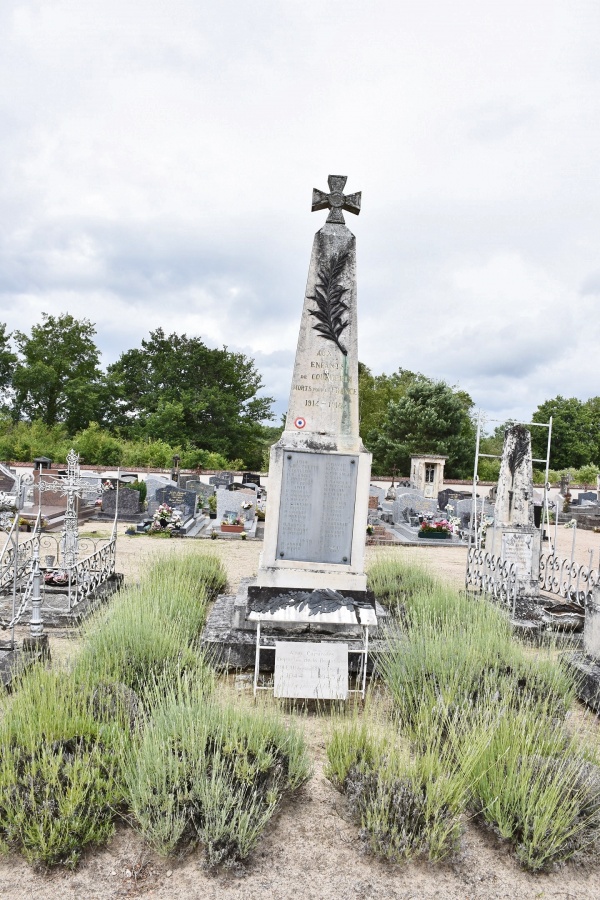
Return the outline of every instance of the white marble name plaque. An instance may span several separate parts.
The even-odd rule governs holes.
[[[286,451],[284,455],[281,490],[277,546],[277,558],[284,560],[293,560],[347,565],[351,563],[351,558],[358,463],[358,456]]]
[[[533,560],[533,535],[531,534],[516,532],[502,532],[502,547],[501,556],[503,560],[509,564],[514,563],[517,574],[531,576]]]
[[[330,642],[296,642],[284,641],[275,643],[274,696],[284,698],[315,699],[347,699],[348,691],[348,645],[344,643]]]

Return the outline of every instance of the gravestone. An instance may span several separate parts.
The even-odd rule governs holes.
[[[255,473],[245,472],[242,476],[242,484],[252,483],[259,487],[261,486],[260,475]]]
[[[541,544],[541,532],[535,525],[531,440],[530,432],[522,425],[513,425],[506,429],[494,513],[492,544],[496,552],[501,552],[501,558],[515,565],[517,594],[524,598],[536,598],[539,593],[539,575]]]
[[[168,486],[172,486],[173,482],[169,479],[153,474],[147,476],[146,481],[147,491],[146,498],[149,502],[155,500],[156,491]]]
[[[430,498],[426,498],[419,492],[411,490],[407,491],[403,489],[402,492],[398,492],[392,506],[392,514],[393,522],[398,523],[406,522],[404,514],[405,510],[414,510],[414,514],[435,515],[437,511],[437,502]]]
[[[234,475],[229,472],[221,472],[209,477],[209,484],[215,486],[215,487],[226,486],[233,483],[234,479]]]
[[[129,488],[120,487],[118,491],[114,489],[105,491],[102,496],[102,504],[101,509],[103,514],[114,516],[117,506],[117,495],[118,497],[118,516],[132,516],[140,514],[140,492]]]
[[[215,493],[214,486],[206,484],[197,479],[191,479],[187,481],[186,490],[195,492],[197,494],[199,506],[207,506],[208,498]]]
[[[164,503],[176,510],[180,511],[185,519],[192,517],[195,513],[197,497],[194,491],[183,490],[175,485],[171,485],[158,489],[155,495],[155,500],[159,505]]]
[[[578,501],[580,505],[585,504],[585,505],[592,504],[596,504],[598,499],[598,495],[592,491],[585,491],[579,493],[578,497]]]
[[[269,514],[266,519],[264,541],[256,584],[248,589],[249,603],[274,591],[296,592],[327,588],[365,597],[364,551],[367,520],[371,456],[363,447],[359,432],[355,237],[344,224],[342,209],[360,212],[360,194],[344,196],[345,176],[329,176],[330,194],[313,191],[313,210],[331,209],[326,224],[315,234],[305,294],[285,429],[279,441],[271,447],[269,471]]]
[[[217,522],[221,522],[226,518],[228,513],[233,513],[234,517],[239,517],[251,524],[255,516],[255,496],[253,492],[249,491],[241,491],[231,492],[223,488],[218,488],[216,493],[217,497]],[[252,503],[248,509],[243,509],[243,504]]]
[[[469,499],[470,495],[466,492],[452,489],[444,489],[438,493],[438,505],[440,510],[446,510],[448,504],[452,505],[455,511],[457,502],[461,500]]]

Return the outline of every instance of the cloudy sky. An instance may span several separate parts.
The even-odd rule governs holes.
[[[46,312],[87,317],[95,323],[105,365],[157,328],[200,336],[211,346],[224,346],[253,355],[278,412],[285,411],[313,233],[324,223],[325,213],[309,213],[312,187],[326,188],[329,173],[348,175],[347,191],[363,190],[361,215],[346,217],[358,240],[359,356],[377,374],[407,367],[461,386],[491,418],[528,418],[539,403],[558,394],[583,398],[599,394],[598,361],[600,346],[600,5],[594,0],[215,0],[2,0],[0,10],[0,320],[26,331]]]

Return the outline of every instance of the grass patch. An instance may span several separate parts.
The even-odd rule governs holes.
[[[54,671],[37,664],[19,680],[12,695],[4,698],[4,714],[0,723],[0,847],[19,851],[34,864],[75,866],[85,847],[106,840],[112,832],[115,813],[126,806],[124,772],[149,705],[156,704],[159,687],[164,691],[185,672],[193,673],[198,698],[212,686],[212,674],[197,645],[208,601],[226,584],[221,562],[209,556],[189,554],[153,566],[140,586],[121,593],[109,608],[101,612],[88,629],[86,643],[72,672]]]
[[[423,579],[423,591],[417,587],[406,606],[404,617],[390,633],[388,647],[378,660],[379,669],[393,698],[396,719],[410,743],[413,766],[422,767],[434,748],[448,778],[456,778],[459,767],[470,794],[469,809],[493,827],[499,836],[511,842],[521,864],[535,872],[593,846],[598,838],[600,823],[600,772],[593,757],[568,732],[564,721],[574,698],[574,681],[552,656],[551,647],[532,655],[513,639],[505,612],[482,599],[470,598]],[[402,583],[402,563],[385,561],[383,582],[391,585],[393,572],[397,569],[397,583]]]
[[[363,846],[375,854],[394,862],[405,861],[421,855],[435,861],[451,856],[458,848],[461,829],[461,817],[469,798],[468,784],[464,772],[451,752],[441,740],[432,744],[426,753],[414,755],[391,725],[377,726],[366,716],[364,720],[343,721],[335,727],[327,746],[328,763],[325,774],[338,789],[345,794],[360,828],[359,836]]]
[[[4,716],[0,725],[0,838],[3,849],[20,850],[28,861],[43,866],[61,864],[74,868],[85,846],[103,842],[112,834],[114,811],[123,804],[124,795],[119,762],[127,735],[117,709],[108,721],[95,707],[92,693],[64,672],[54,672],[37,665],[22,678],[18,688],[8,700]]]
[[[161,560],[152,566],[139,586],[129,588],[119,594],[107,611],[101,611],[88,628],[86,645],[77,663],[77,673],[87,673],[97,681],[122,682],[137,692],[143,693],[147,684],[161,678],[174,679],[186,671],[193,671],[198,679],[207,685],[213,677],[199,648],[199,637],[206,618],[208,602],[225,587],[226,577],[221,563],[216,557],[206,554],[188,554]]]
[[[246,710],[239,704],[224,705],[206,697],[191,678],[184,677],[166,689],[164,684],[155,686],[143,728],[127,756],[125,771],[129,802],[137,826],[148,843],[159,853],[168,854],[203,844],[206,867],[238,865],[246,859],[285,793],[296,789],[308,776],[309,768],[301,735],[295,727],[287,728],[277,713],[263,709]]]
[[[402,620],[407,609],[410,609],[415,598],[422,598],[430,594],[439,584],[438,580],[433,577],[420,566],[412,563],[400,563],[396,560],[379,555],[369,567],[367,574],[367,588],[373,591],[379,602],[387,608],[393,618]]]

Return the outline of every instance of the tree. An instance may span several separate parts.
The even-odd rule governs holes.
[[[409,386],[404,396],[389,403],[388,410],[378,430],[374,430],[367,438],[374,454],[374,470],[380,473],[389,472],[393,467],[406,474],[410,469],[410,456],[422,454],[440,454],[448,456],[446,472],[449,477],[462,477],[471,474],[473,465],[475,437],[473,423],[469,414],[474,402],[464,391],[456,391],[442,381],[433,381],[422,377]]]
[[[157,438],[183,446],[196,447],[219,453],[228,458],[242,458],[249,466],[260,466],[262,458],[263,426],[260,421],[272,418],[270,408],[273,398],[256,396],[262,385],[262,380],[252,360],[240,353],[208,348],[200,339],[176,334],[166,335],[162,329],[156,329],[140,348],[127,351],[108,370],[108,384],[114,400],[111,412],[111,423],[127,436]]]
[[[43,323],[33,326],[30,337],[17,330],[14,335],[20,356],[14,373],[13,384],[15,395],[13,410],[14,418],[38,419],[48,426],[63,422],[70,434],[84,427],[99,416],[102,393],[102,375],[99,365],[99,352],[93,339],[96,332],[93,324],[87,319],[77,320],[68,313],[56,317],[43,313]]]
[[[583,403],[576,398],[564,398],[560,396],[544,402],[537,408],[532,417],[533,422],[547,423],[552,415],[552,434],[550,454],[550,465],[552,469],[559,470],[570,467],[576,468],[599,461],[598,453],[600,441],[598,434],[599,425],[598,414],[599,405],[596,398]],[[532,448],[534,457],[545,459],[547,450],[547,430],[542,428],[532,428]],[[537,468],[543,468],[543,463],[536,463]]]
[[[0,323],[0,411],[6,411],[8,407],[12,384],[13,374],[14,367],[17,359],[16,355],[10,348],[10,339],[11,335],[6,333],[6,323]]]
[[[368,435],[376,431],[386,415],[389,403],[400,399],[406,392],[409,386],[418,381],[425,379],[422,375],[400,368],[397,373],[373,375],[370,369],[359,361],[359,409],[360,433],[364,443],[368,446]]]

